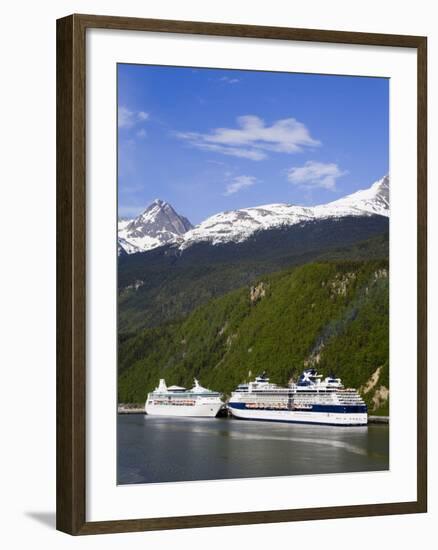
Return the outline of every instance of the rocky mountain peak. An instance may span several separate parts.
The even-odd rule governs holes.
[[[189,220],[183,216],[179,215],[169,203],[161,199],[155,199],[141,214],[132,220],[119,225],[119,245],[126,253],[149,250],[176,240],[193,227]],[[126,245],[129,244],[129,251]]]

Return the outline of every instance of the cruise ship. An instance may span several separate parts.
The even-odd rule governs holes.
[[[205,388],[200,385],[197,379],[194,380],[194,386],[190,389],[178,386],[167,386],[164,379],[160,379],[158,387],[152,392],[148,394],[145,406],[145,412],[149,415],[169,416],[178,417],[215,417],[223,405],[220,394]]]
[[[286,387],[282,387],[270,382],[265,373],[248,383],[240,384],[231,395],[228,405],[228,409],[234,417],[241,419],[334,425],[345,426],[359,426],[366,425],[368,421],[367,408],[366,404],[355,389],[344,388],[340,378],[330,376],[322,380],[322,376],[317,373],[315,369],[306,369],[301,375],[296,383],[291,383]]]

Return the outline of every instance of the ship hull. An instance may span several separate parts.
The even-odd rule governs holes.
[[[311,411],[283,410],[258,410],[236,407],[229,403],[228,409],[234,417],[241,419],[250,420],[278,422],[292,423],[328,425],[347,426],[360,426],[367,425],[368,421],[367,413],[351,412],[333,412]]]
[[[203,403],[192,405],[155,405],[146,403],[145,407],[145,411],[148,415],[155,416],[178,417],[216,417],[222,405],[222,401],[221,403]]]

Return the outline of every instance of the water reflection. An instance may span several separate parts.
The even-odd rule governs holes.
[[[387,470],[389,466],[389,429],[387,425],[370,425],[366,427],[346,427],[267,423],[232,419],[164,418],[141,415],[118,415],[118,482],[122,484],[254,477]]]

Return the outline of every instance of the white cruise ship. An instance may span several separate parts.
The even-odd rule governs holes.
[[[281,387],[270,382],[265,373],[249,383],[240,384],[230,397],[228,408],[232,415],[242,419],[335,425],[342,425],[355,426],[366,425],[368,420],[366,404],[355,389],[344,388],[339,378],[331,377],[322,378],[314,369],[307,369],[301,375],[297,383],[292,383],[287,387]]]
[[[203,388],[195,378],[193,388],[189,389],[178,386],[171,386],[167,387],[164,379],[160,379],[158,387],[152,392],[148,394],[145,406],[145,410],[148,415],[170,416],[177,417],[215,417],[223,405],[220,393]]]

